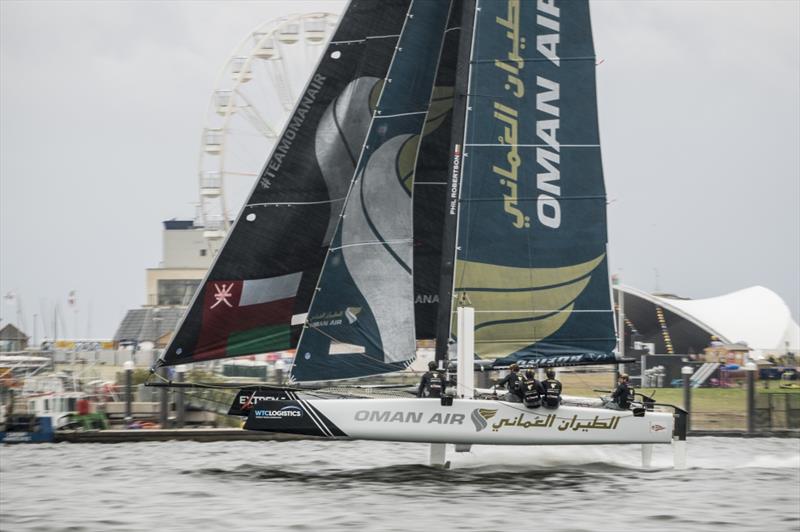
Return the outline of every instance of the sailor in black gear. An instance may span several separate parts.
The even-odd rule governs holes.
[[[527,408],[537,408],[541,406],[542,402],[542,397],[544,393],[544,389],[540,381],[536,380],[534,370],[528,369],[525,373],[522,383],[522,390],[523,402]]]
[[[547,379],[541,383],[544,389],[543,396],[543,402],[545,407],[550,408],[556,408],[560,405],[561,401],[562,383],[555,378],[555,371],[552,369],[547,369],[546,372]]]
[[[510,372],[502,379],[496,383],[496,387],[502,386],[506,386],[508,392],[505,397],[505,400],[511,402],[522,402],[522,387],[518,372],[519,372],[519,366],[515,363],[510,365]]]
[[[422,377],[420,383],[417,396],[420,397],[426,397],[439,398],[443,396],[446,388],[446,380],[444,372],[440,370],[437,370],[437,366],[436,362],[432,361],[428,364],[429,370]]]
[[[618,380],[618,384],[605,406],[608,408],[620,410],[628,410],[630,407],[634,399],[634,389],[629,386],[629,376],[624,373],[620,373]]]

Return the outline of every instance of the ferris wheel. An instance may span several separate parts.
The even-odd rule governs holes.
[[[298,97],[337,23],[338,15],[319,13],[293,15],[263,23],[243,39],[223,68],[210,99],[205,126],[202,133],[198,170],[199,178],[199,193],[198,218],[202,225],[209,250],[212,255],[219,249],[230,226],[232,217],[238,211],[259,174]]]

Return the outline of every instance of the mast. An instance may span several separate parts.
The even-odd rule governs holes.
[[[450,334],[455,261],[462,161],[471,59],[474,36],[475,0],[464,0],[462,5],[460,41],[459,45],[452,117],[450,162],[448,166],[448,191],[446,195],[445,216],[442,244],[441,278],[439,288],[439,303],[436,328],[436,347],[435,358],[436,362],[447,360]]]

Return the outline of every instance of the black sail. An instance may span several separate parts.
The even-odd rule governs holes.
[[[287,349],[296,345],[304,315],[307,311],[368,130],[372,115],[410,4],[410,0],[352,0],[264,168],[227,238],[159,363],[169,365]]]

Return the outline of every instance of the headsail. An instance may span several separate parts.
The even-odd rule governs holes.
[[[167,365],[286,349],[296,345],[303,316],[307,312],[327,249],[337,223],[382,84],[393,56],[397,36],[401,30],[411,0],[352,0],[342,17],[333,38],[303,93],[260,177],[160,362]]]
[[[607,268],[606,200],[602,172],[595,93],[595,61],[587,0],[564,1],[477,0],[460,205],[454,298],[464,297],[476,310],[475,350],[481,358],[497,359],[503,364],[521,360],[541,365],[562,365],[613,361],[615,338]]]
[[[414,0],[409,10],[358,164],[342,216],[329,250],[318,288],[309,310],[306,327],[299,343],[292,375],[298,381],[351,378],[402,369],[414,358],[416,349],[414,326],[412,187],[420,138],[425,132],[439,56],[448,20],[450,2],[435,0]]]

